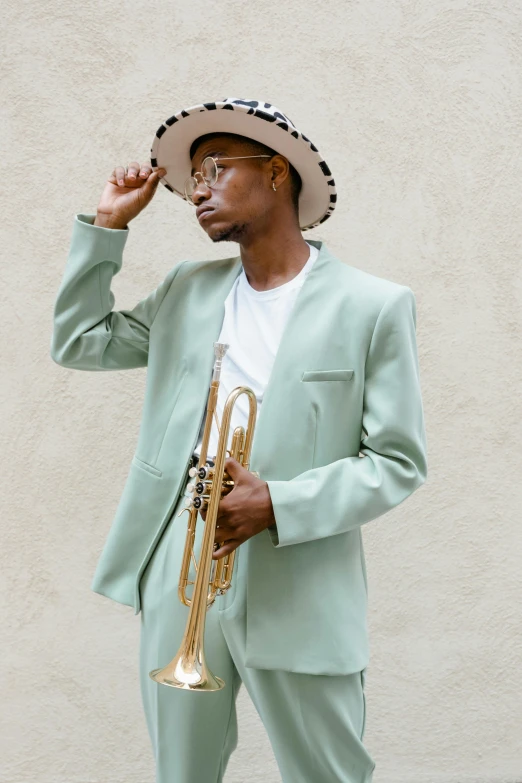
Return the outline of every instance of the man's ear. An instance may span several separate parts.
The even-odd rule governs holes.
[[[289,176],[290,169],[288,160],[283,155],[277,154],[269,161],[270,165],[271,184],[274,181],[278,189]]]

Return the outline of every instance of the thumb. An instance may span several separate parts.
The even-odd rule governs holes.
[[[244,469],[242,465],[235,459],[229,456],[225,461],[225,469],[231,478],[235,481],[237,476],[239,480],[241,473]]]
[[[164,176],[166,172],[165,169],[160,169],[152,172],[149,176],[144,186],[146,193],[152,195],[155,191],[160,181],[160,177]]]

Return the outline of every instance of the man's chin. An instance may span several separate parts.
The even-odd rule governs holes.
[[[225,226],[217,227],[209,226],[207,233],[212,242],[216,243],[226,241],[232,241],[239,242],[244,235],[247,227],[246,224],[234,223]]]

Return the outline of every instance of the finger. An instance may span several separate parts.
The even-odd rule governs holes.
[[[228,529],[229,525],[228,526],[229,519],[228,519],[230,511],[228,507],[228,495],[221,498],[218,508],[216,518],[216,525],[220,526],[222,530],[223,529]]]
[[[144,178],[144,179],[148,177],[152,170],[152,169],[150,165],[151,164],[143,163],[140,169],[140,177]]]
[[[116,166],[113,172],[113,176],[114,176],[119,186],[124,186],[124,179],[126,174],[126,170],[125,167],[120,166]]]
[[[219,548],[213,552],[212,558],[217,560],[223,557],[232,552],[238,547],[240,542],[235,540],[228,540]]]
[[[128,164],[127,171],[127,175],[130,180],[135,180],[140,170],[140,165],[138,161],[134,161]]]
[[[236,531],[229,527],[224,526],[220,526],[216,527],[214,539],[215,539],[215,542],[222,543],[225,541],[235,538],[236,534]]]

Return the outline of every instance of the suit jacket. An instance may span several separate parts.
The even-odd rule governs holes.
[[[367,611],[367,578],[360,526],[396,507],[424,482],[427,475],[426,442],[416,343],[416,303],[411,288],[370,274],[337,259],[322,241],[308,240],[320,250],[287,321],[255,426],[250,465],[268,484],[277,524],[243,543],[247,551],[247,666],[319,674],[346,674],[363,669],[368,664]],[[140,578],[183,490],[184,474],[196,443],[205,409],[214,360],[213,342],[218,338],[224,316],[225,299],[242,267],[240,256],[215,260],[184,260],[171,269],[159,286],[131,310],[115,311],[111,280],[120,270],[129,230],[112,230],[92,225],[95,215],[79,213],[74,219],[70,251],[55,303],[51,358],[62,367],[93,371],[120,370],[148,366],[140,432],[127,477],[90,589],[140,612]]]

